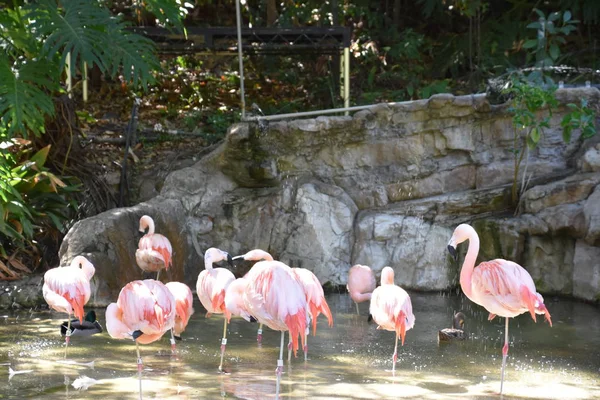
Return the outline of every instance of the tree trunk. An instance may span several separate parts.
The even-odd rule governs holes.
[[[270,26],[274,25],[278,17],[277,5],[276,0],[267,0],[267,25]]]
[[[395,27],[399,28],[400,22],[401,0],[394,0],[393,13],[393,23]]]

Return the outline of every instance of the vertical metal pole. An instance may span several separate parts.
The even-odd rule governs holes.
[[[88,97],[88,79],[87,62],[84,62],[83,65],[83,101],[87,103]]]
[[[344,56],[340,57],[340,70],[341,74],[339,77],[340,96],[343,100],[344,96],[344,86],[343,82],[344,74]]]
[[[71,66],[71,54],[72,53],[68,52],[66,58],[67,81],[67,87],[68,97],[72,99],[72,76],[71,71],[72,73]]]
[[[239,67],[240,85],[241,109],[241,114],[243,120],[245,117],[245,95],[244,88],[243,57],[242,44],[241,25],[241,21],[240,0],[236,0],[236,20],[237,26],[238,48]]]
[[[344,50],[344,108],[348,108],[350,104],[350,64],[350,56],[349,49],[347,46]],[[345,114],[347,117],[350,113],[346,110]]]

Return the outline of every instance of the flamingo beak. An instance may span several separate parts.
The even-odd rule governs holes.
[[[449,244],[447,248],[451,256],[453,257],[454,261],[457,261],[458,257],[458,254],[455,247],[453,245]]]
[[[236,266],[234,262],[233,263],[233,259],[230,254],[227,254],[227,261],[229,265],[235,268],[236,268]]]

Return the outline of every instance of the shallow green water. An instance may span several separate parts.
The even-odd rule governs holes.
[[[504,319],[487,322],[487,313],[481,308],[460,297],[411,293],[416,319],[415,329],[408,331],[405,346],[399,350],[399,360],[395,376],[390,373],[394,339],[393,332],[377,330],[375,325],[367,323],[367,303],[360,304],[361,315],[357,316],[354,304],[345,293],[327,296],[336,322],[333,328],[328,328],[324,319],[320,319],[317,336],[309,338],[309,361],[305,363],[301,353],[289,363],[285,360],[281,399],[365,399],[404,398],[432,399],[498,398]],[[5,312],[0,312],[0,370],[0,377],[5,383],[0,389],[0,398],[97,399],[137,399],[138,387],[134,342],[112,340],[106,332],[86,338],[72,337],[68,360],[84,363],[94,361],[94,367],[59,364],[64,358],[64,341],[57,328],[66,316],[53,312]],[[280,334],[265,328],[261,347],[256,342],[256,325],[235,318],[229,328],[225,366],[229,374],[217,373],[223,322],[221,315],[206,319],[202,307],[196,299],[196,312],[178,345],[178,357],[171,356],[167,334],[160,342],[141,347],[144,364],[143,379],[144,399],[262,399],[275,397],[275,370]],[[504,398],[567,399],[600,399],[600,308],[568,300],[547,298],[546,302],[555,326],[551,328],[539,318],[536,325],[527,314],[510,321],[510,343]],[[468,341],[437,346],[437,330],[450,326],[452,310],[462,310],[467,315],[466,330],[471,334]],[[70,384],[83,375],[98,381],[86,391],[77,391]],[[17,371],[34,370],[29,373],[15,375],[9,380],[8,365]],[[104,326],[104,310],[97,310],[99,320]]]

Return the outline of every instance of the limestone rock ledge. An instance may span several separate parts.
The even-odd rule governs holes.
[[[259,247],[290,265],[312,269],[323,284],[345,285],[348,267],[356,263],[371,265],[378,273],[387,264],[396,270],[396,282],[407,289],[444,290],[457,286],[459,267],[447,255],[446,245],[456,224],[471,222],[481,235],[481,259],[506,258],[518,262],[531,272],[541,292],[569,295],[588,300],[600,301],[600,179],[598,138],[582,141],[576,131],[571,143],[563,143],[560,127],[561,112],[555,114],[537,149],[529,154],[527,171],[534,174],[520,204],[522,214],[514,218],[509,189],[513,178],[513,129],[506,105],[490,106],[484,95],[454,96],[445,94],[419,101],[375,106],[347,117],[327,117],[271,123],[264,126],[242,122],[231,127],[223,144],[192,166],[170,173],[159,196],[133,207],[112,210],[78,222],[68,233],[59,253],[64,264],[79,253],[90,257],[96,267],[93,304],[103,305],[116,299],[120,288],[128,281],[143,277],[133,258],[139,236],[137,229],[140,216],[147,213],[156,220],[156,231],[169,236],[174,248],[174,266],[164,278],[184,281],[194,288],[196,279],[203,267],[202,256],[207,247],[219,247],[235,255]],[[585,97],[592,106],[600,105],[600,91],[593,88],[561,89],[556,96],[564,103]],[[235,275],[242,275],[249,266],[241,264]]]

